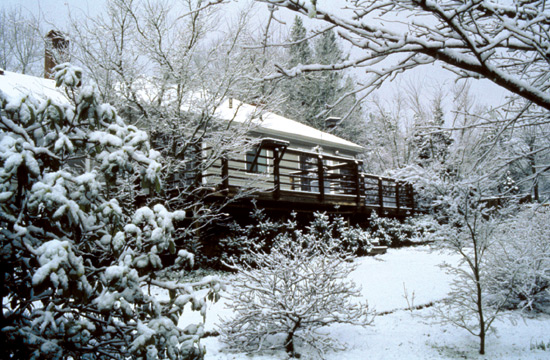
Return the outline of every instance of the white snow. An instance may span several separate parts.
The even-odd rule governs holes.
[[[60,241],[55,239],[44,243],[35,250],[40,267],[33,276],[32,281],[33,285],[40,285],[48,276],[57,288],[60,286],[64,289],[68,288],[68,278],[64,267],[69,268],[73,272],[80,276],[84,273],[84,267],[82,263],[82,259],[74,256],[71,249],[69,241]]]
[[[55,81],[50,79],[41,78],[33,76],[15,73],[8,71],[4,71],[4,75],[0,75],[0,89],[8,98],[11,101],[31,93],[33,96],[45,99],[49,98],[61,104],[67,104],[68,100],[65,96],[55,85]]]
[[[216,116],[228,121],[233,121],[244,124],[252,120],[252,124],[258,126],[262,133],[285,138],[293,138],[306,141],[321,146],[333,146],[346,149],[357,152],[363,152],[363,147],[326,132],[321,131],[306,125],[271,112],[266,111],[256,106],[244,103],[237,100],[231,100],[232,106],[229,106],[230,100],[228,99],[220,105],[216,112]]]
[[[478,355],[478,339],[463,330],[447,325],[437,324],[431,307],[411,311],[406,310],[410,305],[423,305],[443,299],[448,291],[451,278],[438,265],[444,262],[456,264],[459,258],[443,253],[430,251],[428,247],[398,249],[390,249],[387,254],[357,259],[359,267],[352,275],[353,280],[363,287],[362,293],[379,314],[389,312],[391,313],[377,316],[372,326],[365,328],[348,325],[334,325],[326,329],[335,339],[346,345],[346,350],[327,353],[325,359],[363,360],[368,359],[498,359],[506,360],[550,359],[550,352],[534,348],[540,342],[550,343],[550,316],[544,315],[523,319],[515,312],[506,313],[506,317],[496,322],[496,333],[488,336],[485,356]],[[213,336],[201,340],[207,349],[206,360],[270,360],[289,359],[283,350],[254,354],[234,353],[227,350],[217,337]],[[216,304],[208,304],[205,331],[214,331],[219,318],[231,316],[231,310],[226,308],[224,298]],[[186,314],[180,320],[179,327],[185,327],[188,323],[200,322],[200,315],[196,313]],[[404,283],[409,299],[409,304],[405,298]],[[308,358],[307,353],[302,351],[302,359]],[[226,280],[230,286],[232,277],[228,276]],[[414,292],[414,304],[412,302]]]

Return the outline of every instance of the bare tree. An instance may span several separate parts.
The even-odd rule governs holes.
[[[369,118],[367,122],[368,131],[367,154],[369,161],[365,162],[371,167],[368,171],[381,172],[390,169],[400,168],[409,164],[412,158],[412,152],[410,140],[412,131],[412,121],[409,116],[409,108],[406,101],[404,93],[396,93],[389,102],[377,97],[374,99]]]
[[[396,74],[423,65],[440,62],[463,78],[485,78],[517,95],[546,109],[550,109],[550,97],[546,92],[548,85],[548,56],[547,52],[548,34],[546,30],[548,25],[545,1],[512,1],[508,4],[495,1],[453,1],[406,0],[385,2],[349,0],[343,2],[339,11],[326,10],[314,0],[257,0],[262,2],[286,8],[325,22],[335,27],[339,35],[362,52],[356,58],[334,64],[324,65],[303,65],[290,70],[280,69],[280,74],[273,76],[293,76],[302,72],[359,67],[373,77],[365,83],[365,88],[375,87]]]
[[[271,250],[267,253],[261,251],[251,251],[252,266],[248,264],[231,266],[238,272],[229,297],[235,314],[231,319],[227,319],[219,326],[222,339],[232,350],[252,352],[278,348],[284,348],[291,357],[299,357],[297,345],[310,346],[322,356],[329,349],[342,346],[318,330],[323,327],[336,323],[343,323],[366,326],[372,323],[373,313],[365,303],[359,303],[352,299],[360,295],[360,290],[353,281],[347,279],[350,273],[354,270],[353,255],[343,250],[345,239],[333,237],[333,230],[339,227],[344,231],[343,221],[330,223],[326,214],[316,214],[315,219],[305,232],[289,230],[277,236]],[[284,342],[276,341],[279,335],[284,335]]]
[[[97,83],[104,99],[118,104],[132,122],[148,129],[153,145],[162,152],[165,165],[164,180],[173,184],[171,192],[165,198],[169,207],[187,210],[197,220],[182,232],[192,233],[220,216],[219,210],[226,202],[207,206],[205,196],[220,194],[205,191],[205,185],[215,188],[204,175],[225,158],[242,158],[253,143],[247,136],[251,118],[245,123],[236,123],[231,115],[222,121],[219,115],[223,105],[227,111],[227,98],[252,99],[259,104],[265,103],[269,92],[263,92],[259,83],[250,79],[258,74],[254,63],[261,59],[259,54],[242,48],[241,43],[252,36],[247,29],[249,8],[231,18],[225,16],[224,10],[212,5],[222,2],[193,0],[172,4],[160,1],[117,0],[108,3],[106,13],[94,18],[74,19],[70,30],[73,59],[82,65]],[[227,22],[227,29],[217,26],[222,22]],[[234,114],[240,109],[235,104]],[[250,116],[259,116],[259,112]]]
[[[489,180],[483,183],[471,181],[456,182],[437,179],[426,186],[428,192],[440,194],[436,201],[440,207],[438,215],[444,224],[439,226],[435,246],[440,249],[447,249],[460,257],[459,265],[442,264],[443,268],[454,277],[448,297],[435,307],[436,321],[452,324],[465,330],[479,339],[479,353],[484,355],[487,336],[493,328],[494,321],[500,316],[510,294],[510,290],[504,289],[495,297],[493,267],[488,260],[494,255],[498,243],[504,244],[506,240],[495,237],[495,231],[503,220],[502,214],[492,211],[482,200],[491,186]]]
[[[23,73],[23,74],[42,75],[44,52],[44,45],[43,32],[40,27],[40,21],[29,14],[26,14],[20,7],[10,9],[2,8],[0,12],[0,67],[6,70]]]

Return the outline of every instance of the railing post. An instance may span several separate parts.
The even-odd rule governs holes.
[[[395,200],[397,212],[399,211],[400,207],[400,194],[399,196],[400,189],[400,185],[399,181],[396,180],[395,183],[395,192],[396,192],[395,196]]]
[[[319,154],[317,158],[318,162],[318,175],[319,197],[321,202],[324,202],[325,196],[324,179],[325,175],[324,173],[323,156]]]
[[[196,178],[196,186],[199,187],[203,184],[203,170],[202,172],[203,164],[202,142],[202,141],[197,145],[196,145],[194,149],[195,151],[194,157],[195,159],[197,175]]]
[[[356,203],[358,207],[361,203],[361,192],[360,181],[359,168],[359,164],[357,160],[354,163],[354,179],[355,187]]]
[[[415,206],[414,194],[414,190],[412,184],[408,183],[410,184],[407,184],[409,198],[409,202],[411,209],[412,212],[414,212]]]
[[[279,200],[280,198],[280,164],[279,153],[278,148],[273,149],[274,167],[273,171],[274,183],[274,191],[273,195],[275,200]]]
[[[379,209],[381,215],[384,209],[383,190],[383,180],[380,176],[378,179],[378,185]]]
[[[368,196],[367,191],[367,187],[366,178],[365,174],[361,172],[360,175],[360,193],[362,197],[363,195],[362,205],[366,205]]]
[[[228,159],[226,155],[223,155],[221,159],[221,166],[222,188],[225,192],[229,190],[229,163]]]

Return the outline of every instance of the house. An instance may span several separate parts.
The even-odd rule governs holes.
[[[321,131],[253,105],[247,104],[234,99],[226,99],[214,112],[216,118],[238,124],[251,124],[247,134],[256,144],[247,151],[238,156],[216,157],[214,161],[199,174],[201,188],[211,191],[210,199],[234,197],[244,188],[249,189],[249,198],[254,198],[260,207],[276,210],[315,211],[326,211],[363,217],[373,211],[386,215],[402,217],[414,212],[414,198],[412,188],[393,179],[362,173],[363,163],[359,158],[364,148],[327,132]],[[52,98],[61,103],[68,102],[63,93],[56,88],[53,80],[2,71],[0,77],[0,90],[11,97],[19,97],[30,91],[33,95]],[[203,154],[213,150],[214,144],[203,144],[200,150]],[[250,207],[250,201],[234,201],[233,206]]]
[[[239,180],[241,172],[246,179],[255,178],[257,187],[262,187],[268,189],[275,184],[274,176],[277,176],[277,185],[279,190],[313,193],[319,192],[319,187],[324,187],[324,194],[343,192],[348,184],[338,182],[336,175],[341,174],[350,177],[353,173],[350,166],[355,166],[356,160],[364,150],[361,146],[348,141],[327,132],[322,131],[255,106],[232,99],[228,99],[216,110],[216,117],[241,124],[251,122],[248,133],[251,139],[255,139],[257,144],[244,155],[242,159],[229,159],[228,186],[244,186],[243,182]],[[319,170],[327,172],[320,183]]]
[[[322,131],[255,106],[232,99],[228,99],[217,109],[216,116],[227,121],[242,123],[253,121],[248,134],[257,141],[257,145],[240,158],[221,159],[203,174],[203,183],[224,190],[223,196],[231,196],[254,180],[253,185],[257,188],[253,195],[260,207],[275,210],[289,209],[308,212],[318,210],[363,217],[373,211],[378,211],[381,215],[406,216],[414,211],[414,198],[412,188],[393,179],[366,174],[362,171],[363,163],[360,156],[365,149],[358,145],[327,132]]]

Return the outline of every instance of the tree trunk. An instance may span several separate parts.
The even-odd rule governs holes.
[[[479,353],[482,355],[486,354],[485,353],[485,334],[486,336],[485,329],[481,327],[479,336],[480,338],[480,349]]]
[[[474,242],[474,252],[475,250],[474,259],[475,263],[474,268],[474,276],[476,283],[476,302],[479,319],[479,330],[480,346],[479,353],[484,356],[485,353],[485,345],[486,327],[484,315],[483,300],[482,288],[481,283],[481,278],[479,264],[480,260],[478,256],[477,242]]]
[[[301,320],[298,320],[294,325],[290,332],[289,332],[285,341],[285,347],[286,351],[289,355],[289,356],[298,358],[300,356],[295,352],[294,341],[294,335],[297,330],[300,326],[300,324]]]

